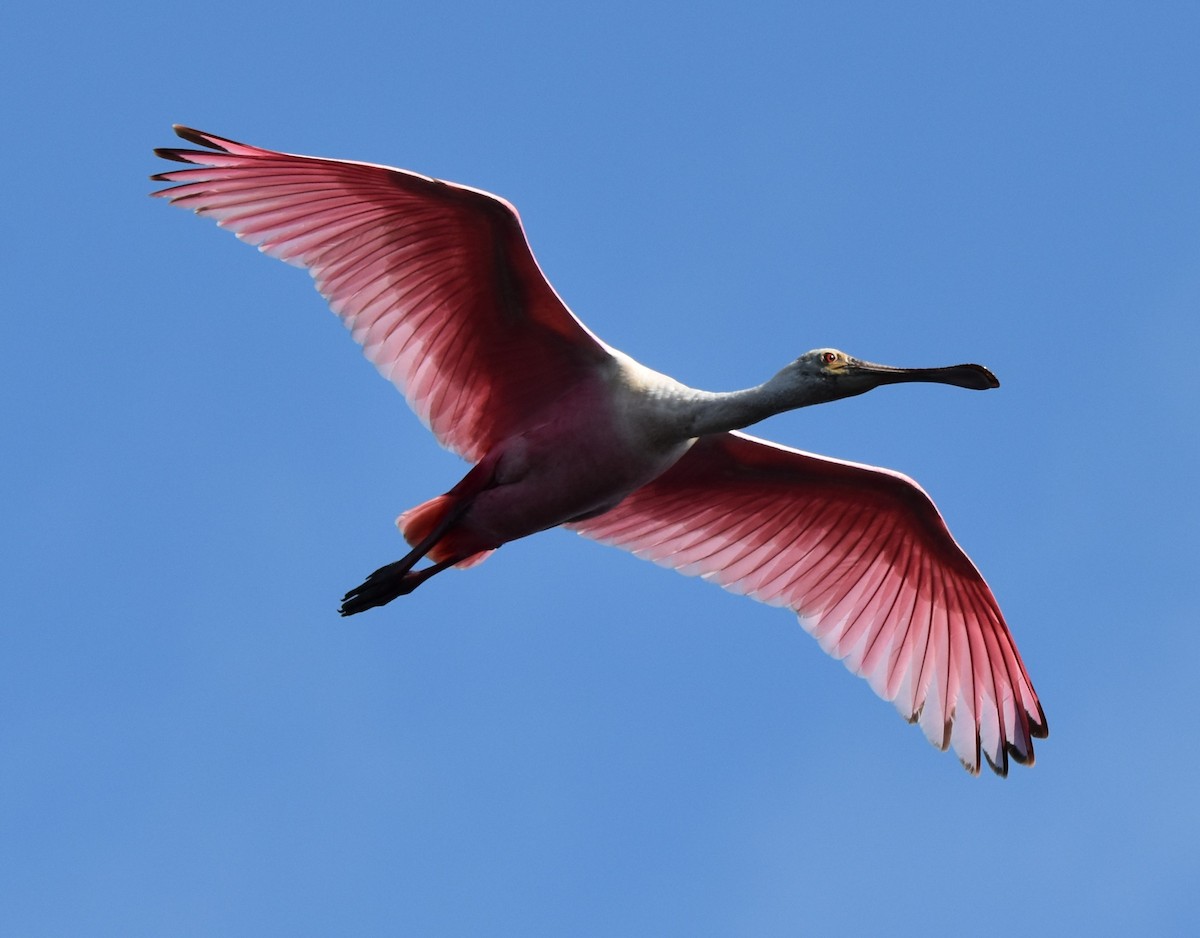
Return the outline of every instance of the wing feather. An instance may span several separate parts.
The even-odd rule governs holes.
[[[793,609],[822,648],[845,663],[940,748],[951,748],[970,772],[977,773],[984,759],[999,775],[1007,774],[1009,754],[1021,763],[1033,762],[1032,739],[1048,733],[1043,710],[991,591],[953,538],[927,495],[911,480],[897,473],[811,455],[733,432],[701,438],[674,467],[605,514],[569,525],[583,534],[683,572],[708,578],[729,590]]]
[[[610,366],[610,352],[568,310],[539,270],[513,206],[489,193],[384,166],[275,152],[178,126],[177,134],[204,149],[177,148],[158,150],[160,156],[190,166],[151,177],[174,185],[153,194],[208,217],[266,253],[309,270],[319,290],[379,370],[402,391],[415,412],[445,446],[476,462],[499,440],[520,430],[532,411],[560,397],[591,369]]]

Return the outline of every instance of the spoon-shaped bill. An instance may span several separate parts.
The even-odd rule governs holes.
[[[853,359],[850,364],[853,369],[873,378],[880,384],[915,382],[940,383],[975,390],[985,390],[999,387],[999,381],[991,371],[982,365],[970,363],[931,368],[901,368]]]

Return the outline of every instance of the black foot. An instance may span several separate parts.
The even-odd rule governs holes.
[[[382,606],[401,596],[411,592],[427,577],[411,571],[411,563],[401,560],[385,566],[372,573],[362,584],[348,592],[344,597],[339,612],[342,616],[353,615],[374,607]]]
[[[349,616],[377,606],[382,606],[401,596],[409,594],[430,577],[462,560],[461,556],[440,561],[417,571],[412,570],[413,561],[411,553],[408,557],[378,569],[368,577],[364,583],[347,593],[339,611],[342,616]]]

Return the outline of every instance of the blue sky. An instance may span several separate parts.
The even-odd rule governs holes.
[[[263,5],[219,1],[199,7],[69,5],[4,12],[6,313],[1,322],[6,560],[0,568],[0,933],[15,935],[919,935],[1019,926],[1031,934],[1190,934],[1200,923],[1195,670],[1200,640],[1189,592],[1198,564],[1196,347],[1200,344],[1200,15],[1191,4],[1019,4],[986,11],[943,4],[604,5],[575,11],[559,4]],[[1003,381],[996,393],[910,386],[775,418],[755,432],[801,448],[899,469],[924,484],[1000,597],[1052,726],[1035,768],[973,780],[818,648],[792,617],[559,531],[508,546],[476,570],[446,574],[382,612],[339,620],[341,593],[402,551],[393,516],[454,484],[464,467],[438,447],[349,341],[303,275],[144,195],[173,121],[284,150],[391,163],[498,192],[519,206],[540,264],[572,308],[606,341],[695,386],[726,390],[759,382],[807,348],[830,345],[895,365],[982,361]]]

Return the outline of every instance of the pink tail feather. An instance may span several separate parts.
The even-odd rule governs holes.
[[[432,534],[450,511],[457,505],[460,497],[453,494],[443,494],[403,512],[397,519],[396,523],[407,542],[414,547]],[[450,559],[462,553],[462,542],[466,540],[465,533],[452,525],[427,553],[426,558],[435,563]],[[457,568],[465,569],[479,564],[491,554],[492,550],[473,552],[453,565]]]

